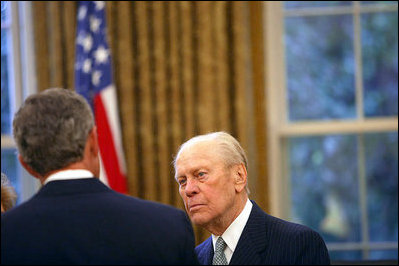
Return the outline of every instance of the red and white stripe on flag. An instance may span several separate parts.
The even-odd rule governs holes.
[[[97,132],[99,144],[101,160],[100,180],[107,184],[113,189],[122,193],[127,193],[126,170],[122,145],[120,127],[119,122],[116,89],[113,84],[112,73],[111,52],[107,41],[106,30],[105,1],[79,1],[77,17],[76,49],[75,54],[76,59],[75,66],[75,88],[77,92],[84,96],[92,107],[97,127]]]
[[[100,175],[100,180],[109,185],[113,189],[122,193],[127,193],[126,178],[126,170],[122,145],[120,128],[118,122],[116,91],[114,86],[112,85],[104,89],[98,94],[96,95],[94,99],[95,119],[97,127],[102,167]]]

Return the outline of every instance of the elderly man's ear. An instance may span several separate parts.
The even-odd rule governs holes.
[[[235,181],[235,188],[237,193],[239,193],[243,190],[244,190],[247,183],[247,171],[244,164],[242,163],[240,164],[235,166],[233,170]]]

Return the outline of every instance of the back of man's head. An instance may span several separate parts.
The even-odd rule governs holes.
[[[94,124],[94,118],[90,106],[82,96],[70,90],[57,88],[46,90],[40,93],[29,96],[25,101],[16,114],[13,123],[13,134],[20,155],[25,163],[36,172],[44,177],[49,172],[63,168],[72,163],[77,162],[83,159],[84,150],[88,135]]]

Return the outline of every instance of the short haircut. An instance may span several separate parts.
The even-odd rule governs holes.
[[[84,150],[87,138],[94,125],[94,120],[91,108],[87,101],[82,96],[71,90],[58,88],[54,88],[29,96],[25,101],[16,114],[13,123],[13,133],[19,153],[26,164],[30,166],[33,170],[43,176],[52,171],[60,169],[83,159]]]
[[[234,137],[227,133],[222,131],[219,131],[193,137],[181,145],[173,161],[174,168],[176,173],[176,162],[178,157],[182,150],[191,145],[197,143],[207,141],[214,141],[220,148],[218,150],[221,156],[227,167],[243,163],[246,169],[248,169],[247,157],[245,152],[238,141]],[[249,192],[248,181],[246,185],[246,190],[247,194],[251,193]]]
[[[12,208],[15,204],[16,203],[17,195],[14,188],[11,185],[7,177],[4,173],[1,173],[1,203],[4,209],[4,211],[6,211]]]

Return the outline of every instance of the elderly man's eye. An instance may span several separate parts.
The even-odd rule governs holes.
[[[203,177],[207,174],[204,172],[199,172],[198,175],[199,177]]]
[[[185,179],[181,178],[183,179],[178,179],[179,186],[180,185],[184,185],[186,183],[186,179]]]

